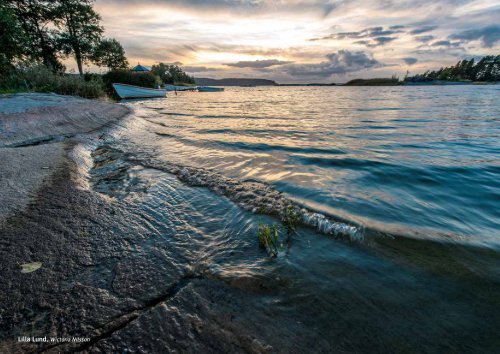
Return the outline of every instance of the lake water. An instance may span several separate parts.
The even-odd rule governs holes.
[[[340,218],[361,228],[372,228],[380,231],[419,237],[448,238],[469,242],[495,244],[500,243],[500,86],[428,86],[424,87],[295,87],[229,88],[221,93],[193,93],[171,94],[165,99],[134,103],[139,115],[151,123],[149,130],[158,133],[153,144],[169,160],[182,165],[207,168],[227,176],[243,180],[251,179],[264,182],[311,209]]]
[[[229,88],[219,93],[170,93],[168,98],[125,102],[136,112],[111,133],[79,152],[87,162],[89,188],[107,198],[115,211],[113,220],[126,226],[128,244],[119,264],[134,263],[127,278],[137,298],[147,298],[173,284],[189,284],[175,297],[140,317],[133,328],[148,328],[138,340],[127,326],[121,333],[121,344],[134,348],[139,340],[169,347],[171,330],[176,330],[176,343],[182,348],[224,346],[231,342],[228,338],[241,338],[236,351],[269,351],[268,344],[278,352],[385,352],[461,352],[494,352],[498,347],[500,268],[499,236],[500,208],[500,86],[429,86],[425,87],[287,87]],[[279,255],[275,259],[259,248],[256,233],[260,223],[280,225]],[[304,225],[288,238],[279,217],[279,208],[290,203],[302,207]],[[193,331],[192,318],[197,318],[207,331]],[[151,277],[145,279],[142,269],[157,269]]]

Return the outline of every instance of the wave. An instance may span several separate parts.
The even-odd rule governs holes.
[[[248,180],[244,181],[224,176],[208,169],[196,167],[185,166],[153,159],[145,158],[124,157],[127,161],[140,166],[166,172],[174,175],[180,180],[190,186],[207,188],[219,195],[226,197],[240,207],[253,213],[271,215],[279,218],[284,221],[290,212],[298,217],[298,223],[304,226],[313,228],[322,233],[355,241],[363,240],[363,233],[360,227],[336,220],[331,216],[327,216],[316,212],[294,202],[283,193],[262,182]]]

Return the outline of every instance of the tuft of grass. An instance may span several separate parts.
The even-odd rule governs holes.
[[[301,221],[301,216],[299,212],[292,205],[288,205],[283,211],[282,216],[282,223],[284,227],[287,231],[287,235],[289,236],[295,232],[298,226]]]
[[[266,249],[271,257],[276,257],[278,254],[278,226],[275,224],[270,225],[266,224],[259,224],[257,232],[257,236],[259,243],[259,247]]]

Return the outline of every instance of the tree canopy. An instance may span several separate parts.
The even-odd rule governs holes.
[[[128,67],[128,62],[125,56],[125,52],[123,48],[119,42],[114,39],[110,38],[105,38],[100,41],[98,45],[94,48],[91,59],[93,63],[99,66],[106,67],[111,70],[124,69]]]
[[[0,56],[0,64],[3,68],[28,59],[30,63],[41,63],[55,71],[63,71],[64,67],[60,59],[69,56],[74,56],[80,74],[83,74],[83,65],[92,61],[95,65],[111,68],[124,68],[127,64],[123,48],[115,39],[103,39],[103,29],[100,16],[93,8],[94,0],[3,0],[0,4],[0,42],[2,50]]]
[[[13,11],[5,6],[0,4],[0,49],[1,47],[0,56],[0,74],[4,72],[12,66],[12,62],[17,58],[23,56],[25,52],[22,29],[16,19]]]
[[[163,83],[168,84],[195,84],[195,80],[194,77],[190,76],[181,69],[178,65],[172,64],[159,63],[158,65],[153,65],[151,70],[154,74],[158,75]]]
[[[55,70],[60,70],[64,68],[57,57],[58,49],[57,32],[50,26],[54,18],[55,1],[33,0],[6,0],[3,7],[14,14],[17,24],[22,31],[18,33],[24,43],[24,56],[32,60],[41,62],[45,65]],[[22,55],[17,56],[22,58]]]
[[[78,67],[79,73],[83,75],[83,63],[90,60],[93,50],[97,46],[104,31],[103,27],[100,24],[101,17],[96,13],[92,7],[93,0],[57,0],[57,5],[54,10],[54,23],[60,30],[58,38],[59,43],[64,54],[74,56]]]

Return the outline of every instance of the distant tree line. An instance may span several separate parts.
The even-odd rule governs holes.
[[[89,63],[113,69],[126,68],[128,64],[123,48],[115,39],[103,37],[104,29],[101,25],[101,18],[92,7],[94,0],[1,0],[0,5],[0,73],[11,70],[17,65],[31,65],[42,64],[55,72],[64,72],[65,68],[61,62],[62,59],[72,56],[76,61],[79,73],[83,76],[83,65]]]
[[[425,73],[416,75],[412,77],[407,77],[404,81],[415,82],[422,82],[438,80],[449,81],[471,81],[494,82],[500,82],[500,55],[492,56],[485,56],[477,62],[473,59],[459,61],[456,65],[448,67],[443,67],[436,71],[426,71]]]

